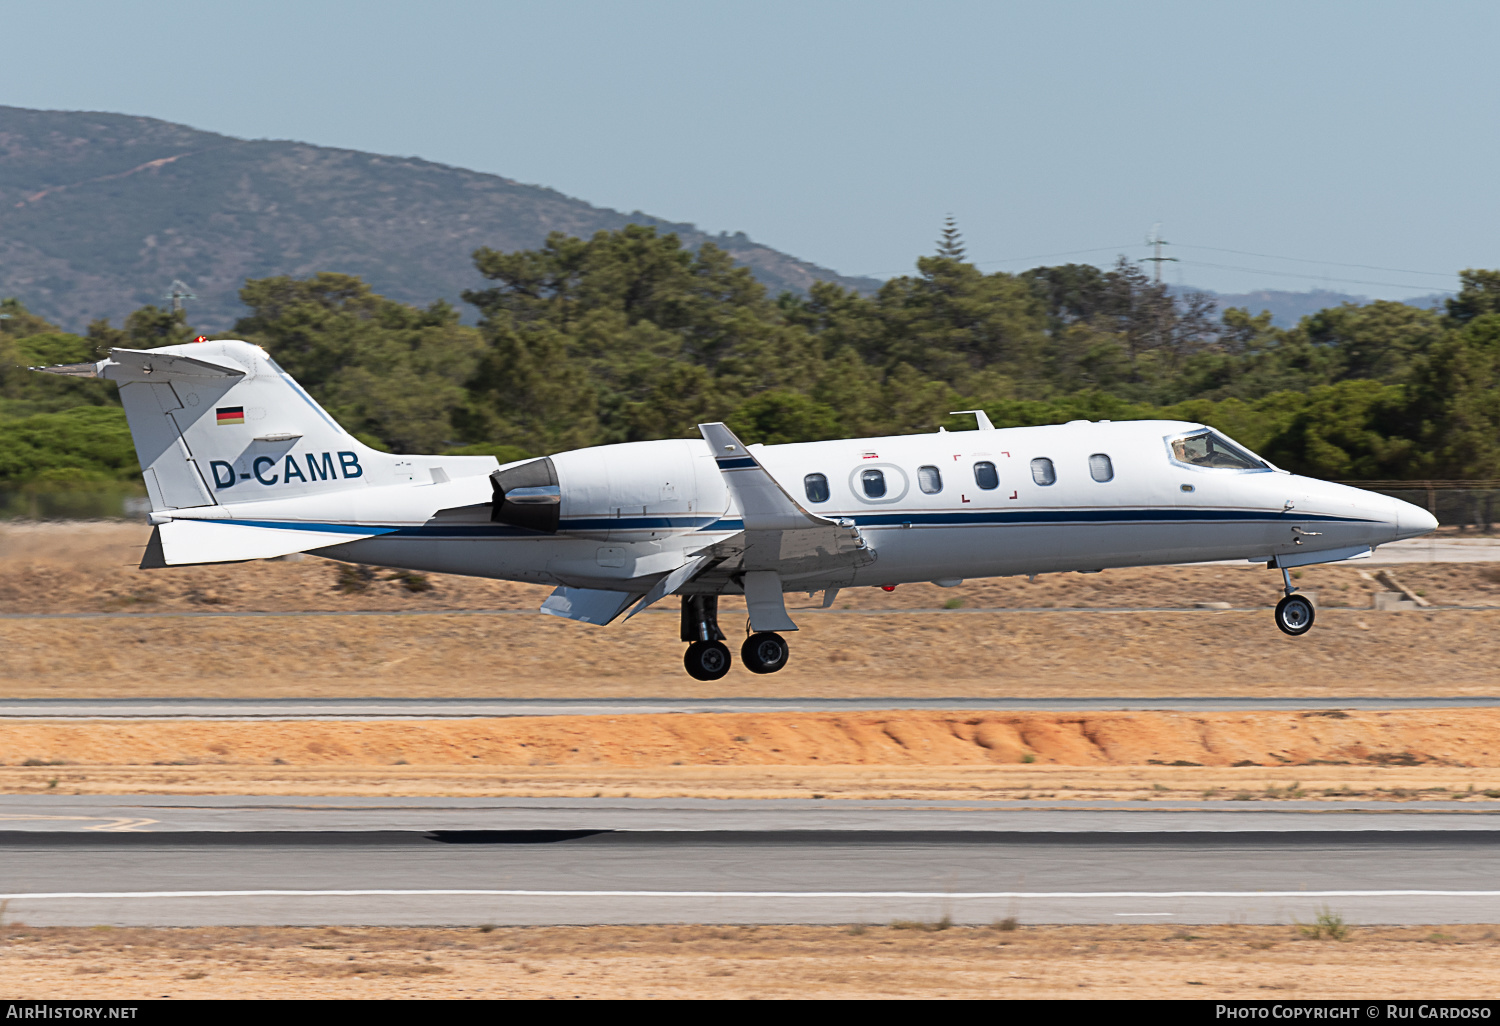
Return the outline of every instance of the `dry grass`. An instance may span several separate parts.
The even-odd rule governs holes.
[[[598,628],[540,616],[439,614],[415,617],[354,616],[0,621],[0,697],[553,697],[953,697],[1075,696],[1148,697],[1203,695],[1262,697],[1492,695],[1500,662],[1500,611],[1381,613],[1325,610],[1313,632],[1295,640],[1279,633],[1265,612],[800,614],[789,665],[776,675],[756,676],[738,667],[719,682],[696,682],[683,673],[676,616],[646,614],[627,624]]]
[[[420,617],[351,616],[226,618],[123,617],[101,620],[0,620],[0,697],[221,696],[225,697],[448,696],[604,697],[613,696],[946,696],[1413,695],[1492,695],[1500,656],[1500,610],[1376,614],[1366,608],[1378,585],[1356,566],[1310,567],[1297,584],[1320,593],[1319,627],[1303,639],[1284,638],[1265,612],[1007,612],[998,610],[1188,606],[1197,601],[1223,601],[1237,607],[1269,607],[1278,597],[1277,575],[1255,567],[1168,567],[981,581],[950,590],[914,584],[888,594],[869,587],[842,592],[835,612],[799,609],[790,665],[776,676],[758,677],[737,668],[721,681],[701,684],[683,674],[676,619],[669,608],[603,629],[531,615],[549,589],[472,578],[369,573],[317,558],[147,571],[133,568],[147,533],[141,525],[0,525],[0,613],[426,612]],[[1399,566],[1399,578],[1435,603],[1500,607],[1500,582],[1490,564]],[[726,598],[723,625],[734,636],[743,622],[742,603]],[[515,610],[514,615],[458,614],[459,610]]]
[[[1306,939],[1294,926],[1105,926],[909,929],[871,927],[714,926],[581,927],[449,929],[319,928],[93,929],[10,927],[0,932],[0,988],[11,998],[333,998],[366,997],[479,998],[1020,997],[1304,999],[1489,998],[1500,988],[1500,943],[1492,926],[1349,928],[1343,941]]]
[[[135,569],[150,533],[142,524],[0,524],[0,613],[208,610],[241,611],[464,609],[536,609],[550,588],[433,573],[413,591],[411,580],[387,571],[366,575],[314,556],[298,562],[267,561],[146,571]],[[973,581],[951,590],[925,584],[905,585],[890,594],[874,588],[851,589],[838,595],[837,607],[854,609],[1025,608],[1181,608],[1205,601],[1224,601],[1235,607],[1270,607],[1280,598],[1280,576],[1257,565],[1227,565],[1110,570],[1098,575],[1061,574]],[[1412,564],[1391,568],[1401,581],[1436,605],[1500,606],[1500,578],[1490,564]],[[1357,564],[1336,564],[1295,570],[1298,587],[1316,591],[1324,607],[1370,608],[1372,592],[1386,589]]]

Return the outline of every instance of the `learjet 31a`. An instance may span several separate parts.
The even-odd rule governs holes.
[[[115,349],[105,361],[37,369],[117,381],[150,498],[152,533],[141,568],[222,563],[309,552],[354,563],[554,585],[540,612],[601,625],[675,595],[680,600],[686,671],[700,681],[721,678],[732,663],[717,616],[719,595],[743,594],[749,613],[741,660],[752,673],[773,673],[787,662],[785,591],[822,592],[826,608],[840,589],[927,581],[950,587],[966,579],[1222,560],[1248,560],[1281,570],[1285,592],[1274,618],[1285,634],[1302,635],[1313,625],[1315,607],[1292,587],[1287,568],[1364,557],[1377,545],[1429,533],[1438,525],[1426,510],[1381,494],[1286,473],[1203,424],[1170,421],[1088,422],[997,430],[976,410],[977,430],[747,447],[724,423],[699,424],[700,437],[605,445],[501,465],[492,457],[393,455],[373,450],[352,437],[258,346],[242,341],[208,341],[146,350]]]

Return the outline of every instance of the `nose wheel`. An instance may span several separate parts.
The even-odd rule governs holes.
[[[747,669],[756,674],[767,674],[776,672],[785,666],[789,657],[789,645],[780,635],[770,632],[759,632],[748,637],[741,647],[741,659]]]
[[[1314,624],[1315,616],[1315,609],[1312,602],[1304,596],[1296,594],[1291,583],[1287,568],[1282,568],[1285,595],[1276,606],[1275,613],[1276,626],[1288,636],[1299,636],[1309,631]]]

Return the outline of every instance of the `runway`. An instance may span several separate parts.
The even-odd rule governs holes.
[[[1356,697],[1223,698],[1219,697],[1123,698],[982,698],[956,696],[940,698],[740,698],[414,699],[362,698],[340,699],[273,698],[269,699],[163,698],[89,699],[0,699],[0,719],[346,720],[425,719],[534,716],[723,713],[847,712],[898,710],[1048,711],[1071,712],[1126,710],[1162,711],[1351,710],[1385,711],[1411,709],[1500,707],[1498,696],[1368,698]]]
[[[756,801],[588,799],[322,799],[11,796],[0,798],[0,895],[7,919],[36,925],[499,924],[693,922],[746,923],[839,923],[941,918],[980,923],[1013,915],[1023,922],[1286,922],[1330,908],[1352,923],[1500,922],[1500,802],[1266,802],[1147,803]]]

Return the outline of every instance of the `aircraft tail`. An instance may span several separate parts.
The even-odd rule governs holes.
[[[73,376],[104,378],[117,382],[157,525],[170,521],[176,533],[195,542],[173,545],[169,533],[159,533],[168,564],[234,559],[258,558],[332,543],[326,537],[275,525],[280,541],[254,541],[256,528],[207,530],[203,519],[245,519],[245,513],[212,508],[309,497],[334,500],[297,506],[336,520],[335,509],[349,506],[338,493],[380,485],[441,484],[457,478],[488,475],[497,465],[491,457],[405,456],[373,451],[347,432],[258,346],[243,341],[214,341],[143,350],[114,349],[103,362],[35,369]],[[259,518],[269,520],[315,519],[300,515]]]
[[[319,494],[363,478],[370,467],[397,458],[370,449],[352,437],[259,347],[242,341],[216,341],[142,350],[115,349],[101,362],[39,369],[54,373],[103,378],[119,382],[122,401],[154,512]]]

